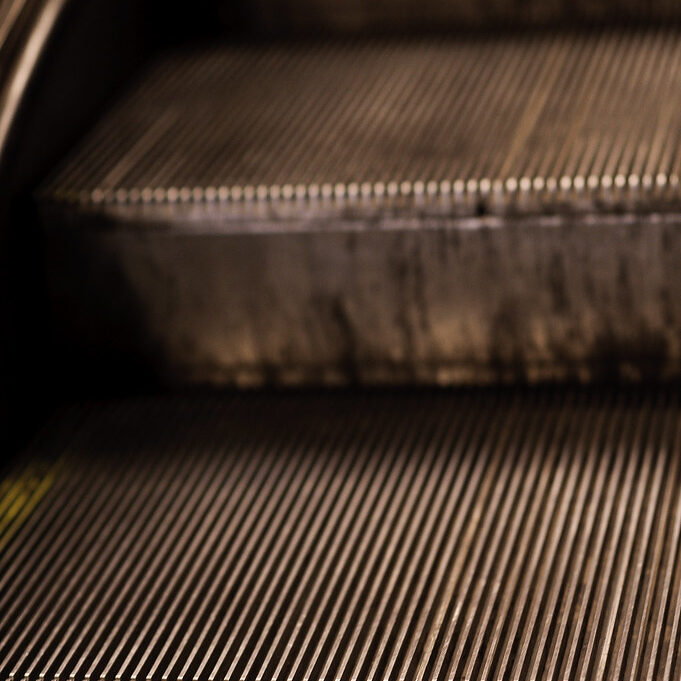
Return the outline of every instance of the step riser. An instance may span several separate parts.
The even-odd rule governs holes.
[[[494,220],[386,219],[370,224],[338,220],[317,225],[289,222],[287,232],[273,233],[279,223],[250,224],[251,232],[237,230],[234,224],[197,233],[195,222],[171,222],[164,226],[132,225],[114,230],[63,225],[54,214],[46,218],[51,295],[60,340],[67,345],[138,353],[155,363],[160,373],[176,381],[249,384],[273,383],[416,382],[447,384],[501,380],[622,377],[640,379],[677,375],[681,367],[681,217],[626,217],[523,219],[498,229]]]

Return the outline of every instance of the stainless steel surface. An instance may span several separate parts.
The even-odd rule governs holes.
[[[0,555],[0,679],[200,679],[679,679],[681,643],[681,408],[676,391],[473,391],[450,393],[249,394],[236,397],[149,398],[97,404],[63,411],[22,461],[52,475],[38,504],[4,541]]]
[[[228,209],[219,212],[220,220],[238,219],[251,207],[251,217],[318,217],[329,212],[373,215],[377,207],[416,214],[477,216],[482,212],[523,214],[536,211],[601,212],[623,207],[662,210],[678,206],[681,134],[681,33],[676,29],[612,30],[527,34],[508,37],[341,42],[334,44],[215,48],[162,56],[92,132],[44,189],[46,198],[92,206],[104,214],[130,203],[145,207],[132,212],[137,219],[153,221],[174,215],[168,204],[210,204]]]

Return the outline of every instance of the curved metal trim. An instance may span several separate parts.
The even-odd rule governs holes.
[[[0,53],[5,49],[16,25],[18,24],[23,12],[29,3],[28,0],[0,0]]]
[[[17,53],[11,61],[6,79],[0,86],[0,168],[4,165],[9,138],[31,80],[40,59],[69,0],[44,0],[36,10],[34,20],[30,21],[26,37]]]

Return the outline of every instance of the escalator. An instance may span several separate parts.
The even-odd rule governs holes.
[[[177,4],[0,0],[0,65],[0,202],[6,347],[6,431],[22,429],[0,460],[0,681],[473,680],[681,679],[681,200],[681,15],[672,2],[409,2],[307,0],[199,3],[191,13]]]

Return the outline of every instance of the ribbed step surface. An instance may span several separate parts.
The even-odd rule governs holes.
[[[104,118],[46,190],[47,197],[99,205],[104,212],[109,204],[228,203],[241,205],[276,203],[288,216],[331,209],[323,200],[340,202],[337,208],[364,207],[400,198],[419,212],[478,214],[482,210],[525,211],[549,206],[588,209],[654,203],[657,210],[678,199],[681,164],[681,34],[678,30],[610,31],[583,33],[524,35],[518,37],[394,42],[367,42],[269,47],[227,47],[165,56],[152,66],[112,112]]]
[[[7,679],[342,679],[678,679],[681,673],[681,407],[676,393],[500,392],[474,391],[462,393],[340,394],[142,399],[64,411],[25,458],[30,473],[16,471],[2,490],[0,523],[7,517],[6,494],[15,494],[14,511],[35,504],[19,525],[0,535],[0,678]],[[42,497],[15,495],[27,479],[42,481]]]

